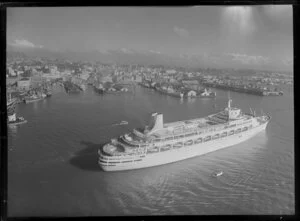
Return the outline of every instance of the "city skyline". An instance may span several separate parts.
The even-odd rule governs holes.
[[[116,51],[129,56],[145,54],[150,54],[159,58],[166,56],[195,65],[203,65],[221,67],[265,69],[289,71],[293,70],[293,31],[292,6],[281,5],[275,6],[213,6],[164,8],[154,7],[83,7],[77,8],[73,7],[61,8],[7,8],[7,45],[21,50],[28,49],[40,49],[60,52],[71,51],[80,53],[96,52],[104,56],[108,56]]]

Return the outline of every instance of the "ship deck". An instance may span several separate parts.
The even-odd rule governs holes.
[[[189,120],[173,122],[164,124],[164,128],[152,134],[153,137],[153,135],[158,138],[159,138],[167,136],[175,136],[184,133],[192,132],[196,130],[199,130],[211,127],[212,126],[216,126],[224,124],[229,122],[228,117],[227,117],[225,112],[223,111],[218,113],[210,115],[206,117],[193,119]],[[229,120],[232,121],[234,120]]]
[[[225,111],[221,111],[221,112],[207,116],[207,117],[193,119],[189,120],[166,123],[163,126],[163,128],[153,132],[151,135],[147,135],[142,132],[142,130],[137,130],[138,134],[133,132],[127,135],[130,139],[129,143],[144,143],[148,142],[152,140],[160,139],[177,136],[185,134],[194,133],[197,131],[205,130],[209,129],[213,127],[221,127],[225,124],[239,120],[243,119],[247,120],[251,118],[252,115],[244,114],[238,119],[228,119],[228,116]]]

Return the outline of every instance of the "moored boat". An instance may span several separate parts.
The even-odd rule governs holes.
[[[27,123],[27,119],[26,121],[23,117],[16,117],[16,113],[13,114],[8,116],[8,125],[17,125]]]
[[[121,120],[120,125],[127,125],[129,123],[126,121],[122,121]]]
[[[205,88],[203,92],[200,92],[197,96],[197,97],[204,98],[212,98],[216,97],[216,92],[215,92],[208,90]]]
[[[36,102],[41,100],[45,97],[33,95],[32,96],[23,98],[23,102],[27,104],[28,103]]]

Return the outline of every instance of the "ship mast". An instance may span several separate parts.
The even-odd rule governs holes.
[[[230,98],[228,101],[228,109],[232,108],[231,107],[231,104],[232,100]]]
[[[229,123],[231,116],[231,102],[232,100],[230,98],[230,90],[228,93],[228,105],[226,109],[227,109],[228,121]]]
[[[228,109],[229,111],[231,107],[231,103],[232,101],[230,95],[230,91],[228,91]]]

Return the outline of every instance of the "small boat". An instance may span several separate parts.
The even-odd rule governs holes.
[[[47,90],[45,91],[46,97],[48,97],[52,96],[52,94],[51,90]]]
[[[86,85],[82,84],[79,85],[80,89],[80,90],[85,91],[86,89]]]
[[[95,87],[94,89],[96,93],[100,94],[104,94],[105,90],[102,88],[97,88]]]
[[[126,121],[122,121],[119,123],[112,124],[112,126],[126,125],[129,123]]]
[[[212,98],[216,97],[216,92],[215,92],[208,90],[205,88],[204,91],[197,95],[197,97],[202,98]]]
[[[30,103],[42,100],[44,97],[35,95],[31,95],[33,96],[23,98],[23,102],[26,103]]]
[[[218,171],[214,173],[213,172],[213,176],[216,177],[223,175],[223,171]]]
[[[19,118],[14,119],[16,120],[8,121],[8,125],[17,125],[25,123],[27,123],[27,119],[26,121],[23,117],[17,117]]]
[[[129,123],[126,121],[121,121],[119,125],[127,125]]]

